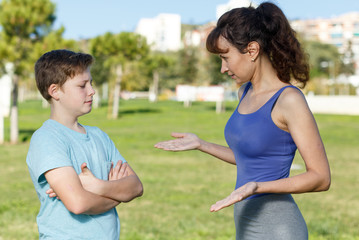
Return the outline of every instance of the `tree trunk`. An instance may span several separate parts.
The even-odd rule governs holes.
[[[157,70],[156,69],[153,73],[153,82],[152,91],[150,92],[149,99],[152,102],[156,102],[158,98],[158,92],[159,78],[159,74]]]
[[[4,142],[4,117],[2,113],[0,111],[0,144],[3,144]]]
[[[11,95],[12,101],[11,105],[10,120],[10,142],[11,144],[15,144],[18,143],[18,137],[19,133],[18,124],[18,103],[17,98],[18,100],[18,77],[19,76],[15,75],[13,77],[13,82],[12,97]]]
[[[122,67],[123,66],[119,65],[116,68],[116,78],[114,90],[114,96],[113,94],[114,99],[113,103],[112,116],[113,119],[117,119],[118,117],[119,109],[120,95],[121,89],[122,71]]]
[[[98,107],[99,109],[101,99],[100,96],[99,89],[95,87],[94,88],[94,89],[96,93],[97,94],[93,95],[93,105],[92,103],[93,108],[97,109]]]

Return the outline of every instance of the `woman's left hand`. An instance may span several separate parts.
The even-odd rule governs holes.
[[[257,183],[255,182],[250,182],[232,192],[229,196],[224,199],[217,202],[211,206],[210,210],[211,212],[215,212],[220,210],[244,199],[254,194],[258,187]]]

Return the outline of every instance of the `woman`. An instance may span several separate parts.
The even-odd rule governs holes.
[[[222,60],[221,73],[227,73],[237,83],[242,85],[238,93],[240,101],[225,128],[225,137],[229,147],[207,142],[190,133],[172,133],[176,139],[157,143],[155,147],[170,151],[179,151],[196,149],[214,156],[224,161],[237,166],[237,178],[235,190],[227,197],[211,206],[211,211],[216,211],[234,204],[234,214],[236,230],[236,239],[308,239],[308,234],[306,224],[301,213],[291,195],[293,193],[315,192],[328,190],[330,183],[330,170],[324,147],[314,118],[301,91],[291,84],[293,79],[304,87],[309,78],[309,69],[305,56],[295,35],[282,11],[272,3],[264,2],[256,8],[251,7],[234,9],[226,13],[219,19],[216,27],[212,30],[207,39],[207,48],[211,53],[218,54]],[[289,177],[290,168],[297,148],[306,165],[306,172],[296,176]]]

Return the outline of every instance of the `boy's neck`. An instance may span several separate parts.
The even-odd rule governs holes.
[[[78,123],[78,118],[76,117],[67,117],[62,115],[62,116],[53,112],[51,112],[50,119],[54,120],[63,125],[77,132],[86,134],[86,130]]]

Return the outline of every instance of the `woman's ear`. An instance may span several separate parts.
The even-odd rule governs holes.
[[[255,41],[253,41],[249,43],[247,49],[250,56],[251,57],[251,61],[254,62],[257,58],[259,54],[260,49],[260,45]]]
[[[59,92],[60,88],[58,84],[51,84],[49,88],[48,89],[48,94],[55,100],[59,100]]]

